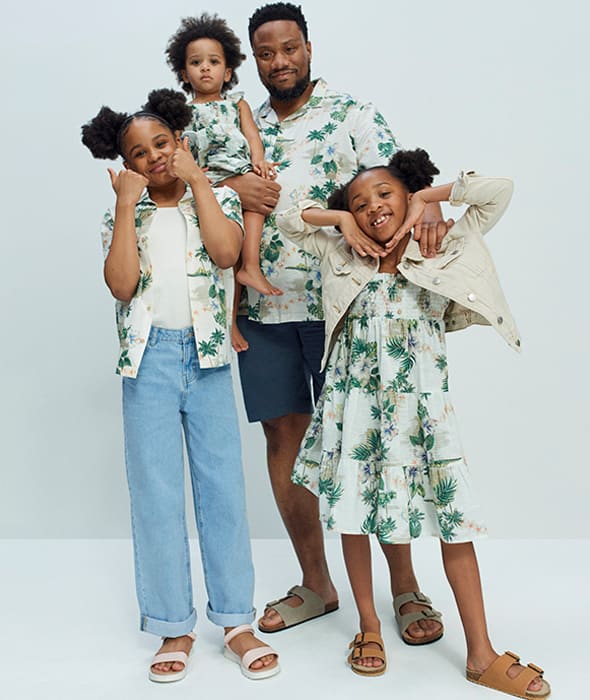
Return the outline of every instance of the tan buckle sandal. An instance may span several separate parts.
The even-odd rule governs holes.
[[[506,674],[509,668],[520,661],[520,657],[510,651],[506,651],[503,655],[499,656],[482,674],[467,668],[465,677],[470,681],[514,696],[531,700],[537,700],[548,697],[551,691],[550,685],[543,678],[543,669],[531,663],[524,667],[516,677],[512,678]],[[537,677],[541,677],[542,688],[538,691],[527,690],[529,684]]]
[[[353,640],[348,647],[352,650],[347,659],[353,671],[359,675],[372,676],[378,676],[384,673],[387,665],[383,639],[379,634],[369,632],[365,633],[360,632],[356,634]],[[377,658],[382,661],[382,665],[372,667],[357,663],[360,660],[366,658]],[[379,648],[365,646],[370,643],[377,644]]]

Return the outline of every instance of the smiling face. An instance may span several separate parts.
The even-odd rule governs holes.
[[[132,121],[122,139],[122,149],[125,156],[124,166],[144,176],[149,180],[148,187],[161,187],[174,182],[177,178],[171,176],[167,169],[168,157],[173,154],[180,142],[173,132],[164,124],[156,119],[140,117]]]
[[[264,23],[255,31],[252,37],[252,45],[260,79],[269,92],[272,98],[285,101],[293,100],[301,97],[310,84],[311,43],[305,41],[302,32],[295,21],[287,20],[277,20]]]
[[[183,80],[191,85],[196,101],[219,100],[225,84],[230,80],[232,73],[231,69],[227,68],[224,51],[220,42],[214,39],[200,38],[189,43],[186,48],[186,60],[185,67],[181,74]]]
[[[376,241],[385,242],[389,240],[404,221],[410,196],[407,188],[384,168],[376,168],[361,173],[353,180],[348,189],[348,206],[357,224],[362,231]]]

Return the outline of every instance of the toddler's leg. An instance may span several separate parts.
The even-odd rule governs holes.
[[[244,219],[245,237],[242,250],[242,266],[236,274],[237,281],[242,285],[252,287],[262,294],[267,295],[281,295],[284,293],[280,289],[271,285],[261,272],[260,265],[260,245],[265,216],[256,212],[248,211],[243,211]]]
[[[486,670],[498,657],[489,639],[484,607],[483,596],[477,560],[472,542],[452,544],[441,542],[442,553],[445,571],[453,592],[464,629],[467,647],[467,668],[480,673]],[[507,674],[510,678],[516,678],[524,668],[516,663],[508,669]],[[537,677],[527,686],[529,691],[540,691],[543,686],[541,680]]]
[[[374,602],[372,579],[371,556],[369,537],[365,535],[341,535],[342,547],[348,576],[359,615],[360,630],[364,633],[368,632],[380,635],[381,631],[380,621],[377,615]],[[357,661],[358,665],[376,668],[382,666],[384,662],[381,658],[368,656]],[[377,644],[371,642],[364,645],[368,649],[379,649]]]
[[[247,351],[250,345],[239,329],[237,323],[237,313],[243,288],[243,285],[239,283],[236,278],[234,289],[234,295],[232,311],[232,317],[231,340],[232,348],[237,352]],[[234,266],[234,275],[236,276],[239,270],[239,265]]]

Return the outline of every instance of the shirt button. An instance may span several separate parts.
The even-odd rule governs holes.
[[[403,268],[405,269],[409,269],[410,267],[410,263],[408,262],[404,262],[402,265]]]
[[[435,277],[433,280],[433,284],[435,285],[439,285],[441,281],[439,277]]]
[[[338,272],[342,270],[342,266],[341,264],[337,264],[335,268]]]
[[[504,319],[502,319],[504,318],[500,316],[497,318],[497,322],[500,326],[502,324]]]
[[[477,297],[476,296],[474,293],[469,293],[467,296],[468,301],[473,302],[475,301]]]

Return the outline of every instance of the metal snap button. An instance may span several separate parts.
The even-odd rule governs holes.
[[[439,285],[441,281],[442,280],[438,277],[435,277],[433,280],[433,284],[435,285]]]
[[[467,299],[471,302],[474,302],[476,299],[477,298],[475,294],[474,293],[470,293],[467,295]]]

